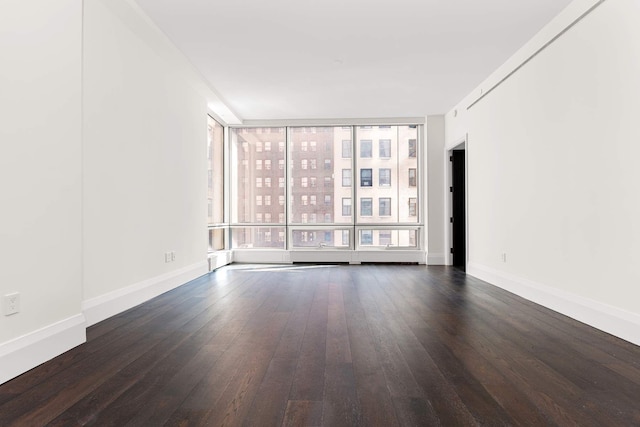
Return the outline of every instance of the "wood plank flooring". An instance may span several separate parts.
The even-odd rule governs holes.
[[[578,426],[640,426],[640,347],[629,344],[447,267],[401,265],[235,266],[219,270],[87,329],[88,342],[0,386],[0,426],[201,426],[465,426],[469,425]]]

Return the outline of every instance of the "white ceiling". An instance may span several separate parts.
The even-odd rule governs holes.
[[[445,113],[478,85],[568,4],[571,0],[270,0],[135,0],[140,6],[190,60],[240,118],[252,120],[323,119],[413,117]]]

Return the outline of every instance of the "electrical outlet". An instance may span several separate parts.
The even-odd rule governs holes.
[[[4,295],[3,300],[3,311],[6,317],[7,316],[20,312],[20,293],[13,293],[11,294]]]

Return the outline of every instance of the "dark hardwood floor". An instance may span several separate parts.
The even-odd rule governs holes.
[[[322,266],[234,266],[219,270],[88,329],[88,342],[0,386],[0,426],[159,426],[163,425],[330,426],[464,426],[468,425],[581,426],[640,426],[640,348],[522,299],[451,268],[402,265]]]

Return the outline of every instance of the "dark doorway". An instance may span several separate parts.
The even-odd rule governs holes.
[[[454,150],[451,157],[452,165],[452,240],[453,265],[464,270],[466,267],[466,231],[465,192],[465,150]]]

